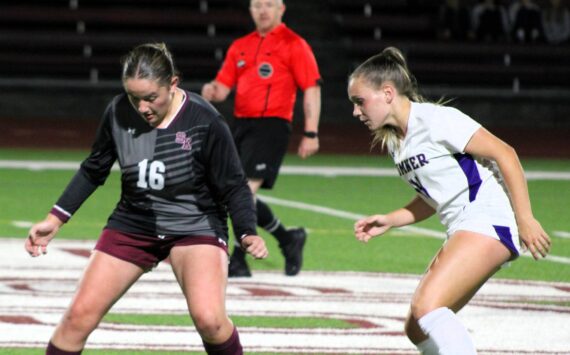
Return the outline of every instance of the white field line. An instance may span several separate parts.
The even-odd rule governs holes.
[[[316,166],[300,166],[286,165],[281,168],[280,173],[286,175],[308,175],[332,177],[341,176],[394,177],[398,176],[396,170],[392,168],[354,167]],[[80,162],[48,161],[18,160],[0,160],[0,169],[20,169],[40,171],[43,170],[76,170],[79,166]],[[527,171],[526,176],[528,180],[570,180],[570,172],[558,171]],[[116,164],[112,170],[118,170]]]
[[[310,354],[418,354],[404,334],[404,316],[408,310],[410,300],[420,276],[369,272],[332,272],[304,271],[296,277],[287,277],[279,272],[256,271],[252,278],[229,279],[227,290],[227,308],[230,316],[310,317],[351,320],[358,327],[349,329],[325,328],[310,329],[239,327],[241,340],[247,353],[266,352],[280,352]],[[94,241],[54,240],[46,256],[31,258],[23,251],[21,239],[0,238],[0,347],[44,347],[74,292],[89,251],[93,248]],[[469,305],[458,314],[471,334],[480,354],[554,355],[570,354],[570,339],[567,332],[570,308],[558,305],[570,299],[570,283],[492,279],[483,286]],[[124,324],[103,322],[88,340],[87,348],[169,351],[202,351],[201,340],[192,327]],[[161,263],[156,269],[144,275],[113,307],[112,313],[187,315],[186,305],[168,263]],[[552,302],[556,304],[544,304],[540,301]]]
[[[323,167],[282,166],[280,173],[288,175],[305,175],[326,176],[330,177],[339,176],[366,176],[397,177],[396,169],[383,168],[339,167],[321,166]],[[46,170],[76,170],[79,166],[79,162],[61,162],[14,160],[0,160],[0,168],[15,169],[24,169],[37,171]],[[354,220],[364,217],[363,215],[356,214],[316,205],[312,205],[299,202],[283,200],[264,196],[267,201],[289,207],[307,210],[328,215]],[[525,174],[529,180],[570,180],[570,172],[560,172],[530,171]],[[407,226],[400,229],[408,232],[438,238],[445,238],[445,233],[417,227],[413,226]],[[545,259],[570,265],[570,258],[555,256],[549,256]],[[530,257],[529,253],[521,255]],[[114,170],[118,169],[115,164]]]
[[[553,230],[552,235],[557,237],[562,238],[570,239],[570,232],[564,231],[554,231]]]
[[[337,176],[364,176],[397,177],[396,169],[384,168],[342,167],[321,166],[319,167],[314,166],[283,166],[279,172],[286,175],[307,175],[332,177]],[[80,162],[58,162],[18,160],[0,160],[0,168],[15,169],[24,169],[37,171],[46,170],[76,170],[79,166]],[[354,220],[364,217],[364,215],[356,214],[325,207],[298,202],[278,199],[266,196],[262,196],[269,202],[289,207],[307,210],[328,215]],[[570,172],[529,171],[525,173],[528,180],[570,180]],[[445,233],[417,227],[413,226],[408,226],[399,228],[405,231],[416,234],[438,238],[445,238]],[[549,255],[546,259],[552,261],[566,264],[570,264],[570,258]],[[118,170],[117,164],[112,169]],[[530,257],[528,253],[521,256]]]
[[[351,220],[355,222],[357,220],[365,217],[365,215],[358,214],[311,204],[309,204],[302,202],[281,199],[264,195],[258,194],[263,200],[276,205],[309,211]],[[409,233],[441,239],[445,239],[447,235],[443,232],[433,230],[414,226],[406,226],[398,228],[398,229]],[[561,263],[570,265],[570,258],[559,256],[549,255],[544,259],[552,262]],[[520,255],[526,257],[532,257],[527,251]]]

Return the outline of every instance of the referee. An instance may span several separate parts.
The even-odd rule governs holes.
[[[214,80],[204,85],[202,89],[202,96],[209,101],[220,102],[226,100],[233,87],[235,91],[234,122],[232,133],[253,195],[261,188],[272,189],[288,146],[297,88],[303,90],[304,135],[298,148],[298,155],[304,159],[319,150],[318,128],[321,101],[320,74],[313,52],[305,40],[286,26],[281,20],[286,8],[282,0],[250,0],[250,12],[256,27],[255,31],[234,41],[229,48],[222,66]],[[298,274],[302,265],[302,252],[307,236],[304,228],[286,229],[266,203],[256,198],[257,224],[275,237],[285,258],[285,274],[291,276]],[[251,273],[245,259],[245,253],[239,248],[235,248],[230,260],[229,277],[250,277]]]

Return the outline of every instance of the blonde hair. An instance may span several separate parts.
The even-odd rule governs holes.
[[[426,101],[418,92],[416,79],[409,70],[404,56],[400,50],[394,47],[387,47],[380,53],[371,57],[357,67],[352,73],[349,78],[350,82],[357,79],[363,80],[374,89],[378,89],[386,82],[392,82],[398,93],[407,97],[414,102],[424,102]],[[402,137],[400,132],[394,126],[386,125],[372,132],[373,138],[372,143],[372,147],[380,144],[382,148],[387,147],[392,151],[398,148]]]

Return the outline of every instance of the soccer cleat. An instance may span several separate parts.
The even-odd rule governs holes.
[[[289,242],[281,247],[281,250],[285,258],[285,274],[289,276],[295,276],[300,272],[303,260],[303,251],[304,245],[306,241],[307,235],[305,228],[293,228],[288,230],[289,236]]]
[[[236,253],[234,252],[230,258],[230,262],[228,270],[228,277],[251,277],[252,275],[247,263],[245,259],[245,255],[242,253]]]

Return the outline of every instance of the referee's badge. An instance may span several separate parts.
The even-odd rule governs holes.
[[[266,79],[271,77],[273,73],[274,70],[272,65],[270,63],[264,62],[258,66],[258,73],[261,78]]]

